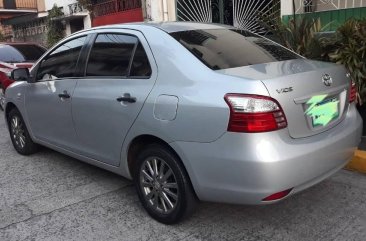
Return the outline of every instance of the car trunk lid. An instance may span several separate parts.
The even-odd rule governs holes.
[[[326,131],[341,122],[344,117],[345,111],[348,106],[348,92],[350,81],[346,71],[343,67],[334,64],[303,59],[296,59],[294,60],[282,61],[248,66],[228,69],[218,70],[219,73],[246,78],[246,79],[261,80],[267,89],[270,96],[278,101],[282,107],[288,122],[288,128],[290,136],[294,138],[299,138],[311,136]]]

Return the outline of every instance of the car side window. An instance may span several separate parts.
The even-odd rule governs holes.
[[[152,72],[150,64],[148,58],[144,49],[141,43],[139,42],[137,46],[135,51],[134,56],[132,63],[130,72],[130,76],[135,77],[150,77]]]
[[[142,45],[139,41],[137,37],[124,34],[99,34],[96,39],[90,53],[86,72],[86,76],[105,76],[128,77],[141,77],[145,78],[151,76],[151,68],[145,51]]]
[[[99,34],[96,39],[90,53],[88,62],[87,67],[86,76],[127,76],[128,74],[130,62],[135,46],[138,42],[137,38],[133,36],[120,34]]]
[[[86,35],[69,41],[63,44],[54,50],[44,58],[41,62],[37,72],[36,79],[39,80],[47,80],[60,78],[73,77],[76,65],[82,48],[86,39]]]

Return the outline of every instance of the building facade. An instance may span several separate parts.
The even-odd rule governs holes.
[[[0,30],[7,40],[37,42],[45,45],[47,26],[47,18],[49,10],[55,5],[63,12],[62,16],[58,17],[53,21],[60,21],[64,27],[65,36],[85,28],[110,24],[145,21],[188,21],[222,23],[259,33],[265,33],[265,29],[258,23],[258,13],[265,14],[273,18],[282,16],[285,20],[290,18],[293,14],[309,16],[313,18],[320,18],[322,25],[329,25],[326,30],[333,30],[347,19],[351,17],[362,18],[366,17],[366,0],[238,0],[84,0],[83,4],[88,3],[87,9],[76,0],[0,0]],[[327,23],[335,23],[330,25]]]
[[[366,18],[366,0],[281,0],[281,14],[285,20],[289,18],[294,14],[301,16],[305,16],[310,18],[319,19],[321,23],[324,27],[323,31],[333,31],[340,25],[350,18]]]
[[[90,16],[89,11],[82,6],[77,0],[45,0],[45,11],[38,14],[41,16],[47,16],[48,11],[55,5],[61,9],[64,15],[54,20],[61,21],[65,29],[65,34],[68,35],[77,31],[91,27],[91,20]]]
[[[288,20],[293,14],[311,17],[309,18],[319,19],[324,27],[324,31],[334,30],[341,24],[350,18],[366,18],[366,0],[146,0],[146,19],[154,21],[176,21],[174,20],[183,21],[210,22],[227,24],[259,33],[264,33],[265,31],[258,23],[258,14],[264,14],[274,18],[282,16],[284,20]]]
[[[91,0],[83,2],[90,3],[91,7],[89,12],[85,6],[81,5],[78,0],[0,0],[5,2],[0,2],[0,14],[2,5],[8,8],[7,12],[3,11],[3,15],[0,26],[8,31],[2,31],[9,41],[17,41],[36,42],[46,46],[47,19],[48,13],[55,4],[64,14],[52,20],[54,21],[60,21],[64,27],[64,31],[66,36],[74,32],[96,26],[111,24],[144,21],[145,19],[143,9],[146,9],[146,1],[136,0]],[[8,4],[9,1],[16,1],[15,7],[20,14],[14,14],[14,10],[10,8],[14,8],[14,4]],[[20,3],[30,5],[29,9],[25,9]]]
[[[94,0],[92,6],[92,26],[98,26],[111,24],[133,22],[139,22],[144,20],[143,9],[145,6],[145,1],[137,0]]]
[[[1,21],[2,28],[8,31],[3,31],[7,40],[25,42],[34,42],[46,46],[47,20],[48,13],[53,7],[55,4],[62,12],[64,14],[53,21],[60,21],[64,29],[65,35],[68,35],[79,30],[91,27],[91,22],[89,12],[80,5],[77,0],[34,0],[35,3],[31,12],[23,12],[20,14],[14,15],[8,18],[3,18]],[[19,0],[22,1],[32,1],[30,0]]]
[[[0,0],[0,22],[7,19],[27,14],[37,13],[37,8],[39,4],[39,2],[43,2],[42,1],[36,0]],[[11,27],[4,25],[0,24],[0,31],[4,39],[7,40],[12,37],[10,35],[12,31]]]

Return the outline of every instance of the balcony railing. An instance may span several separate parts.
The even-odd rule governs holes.
[[[84,8],[80,3],[76,2],[77,3],[69,4],[67,10],[69,12],[64,13],[67,15],[72,15],[77,13],[84,12],[85,10]]]
[[[134,9],[141,8],[141,0],[111,0],[113,1],[109,1],[102,3],[93,5],[93,10],[94,16],[101,16],[115,13]]]
[[[350,8],[366,7],[366,0],[296,0],[296,13],[309,12],[321,11],[336,10]]]
[[[37,9],[37,0],[19,0],[9,1],[6,3],[4,3],[4,0],[0,0],[0,9],[20,10],[26,10],[30,9],[35,10]]]

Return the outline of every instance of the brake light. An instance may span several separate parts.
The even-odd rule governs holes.
[[[350,88],[349,101],[351,103],[355,101],[356,99],[357,90],[356,89],[356,84],[351,80],[350,84]]]
[[[272,98],[265,96],[256,95],[236,94],[226,94],[224,98],[230,108],[230,117],[228,127],[228,131],[233,132],[246,132],[250,133],[261,132],[265,132],[277,130],[287,127],[287,121],[284,113],[281,107],[277,101]]]

